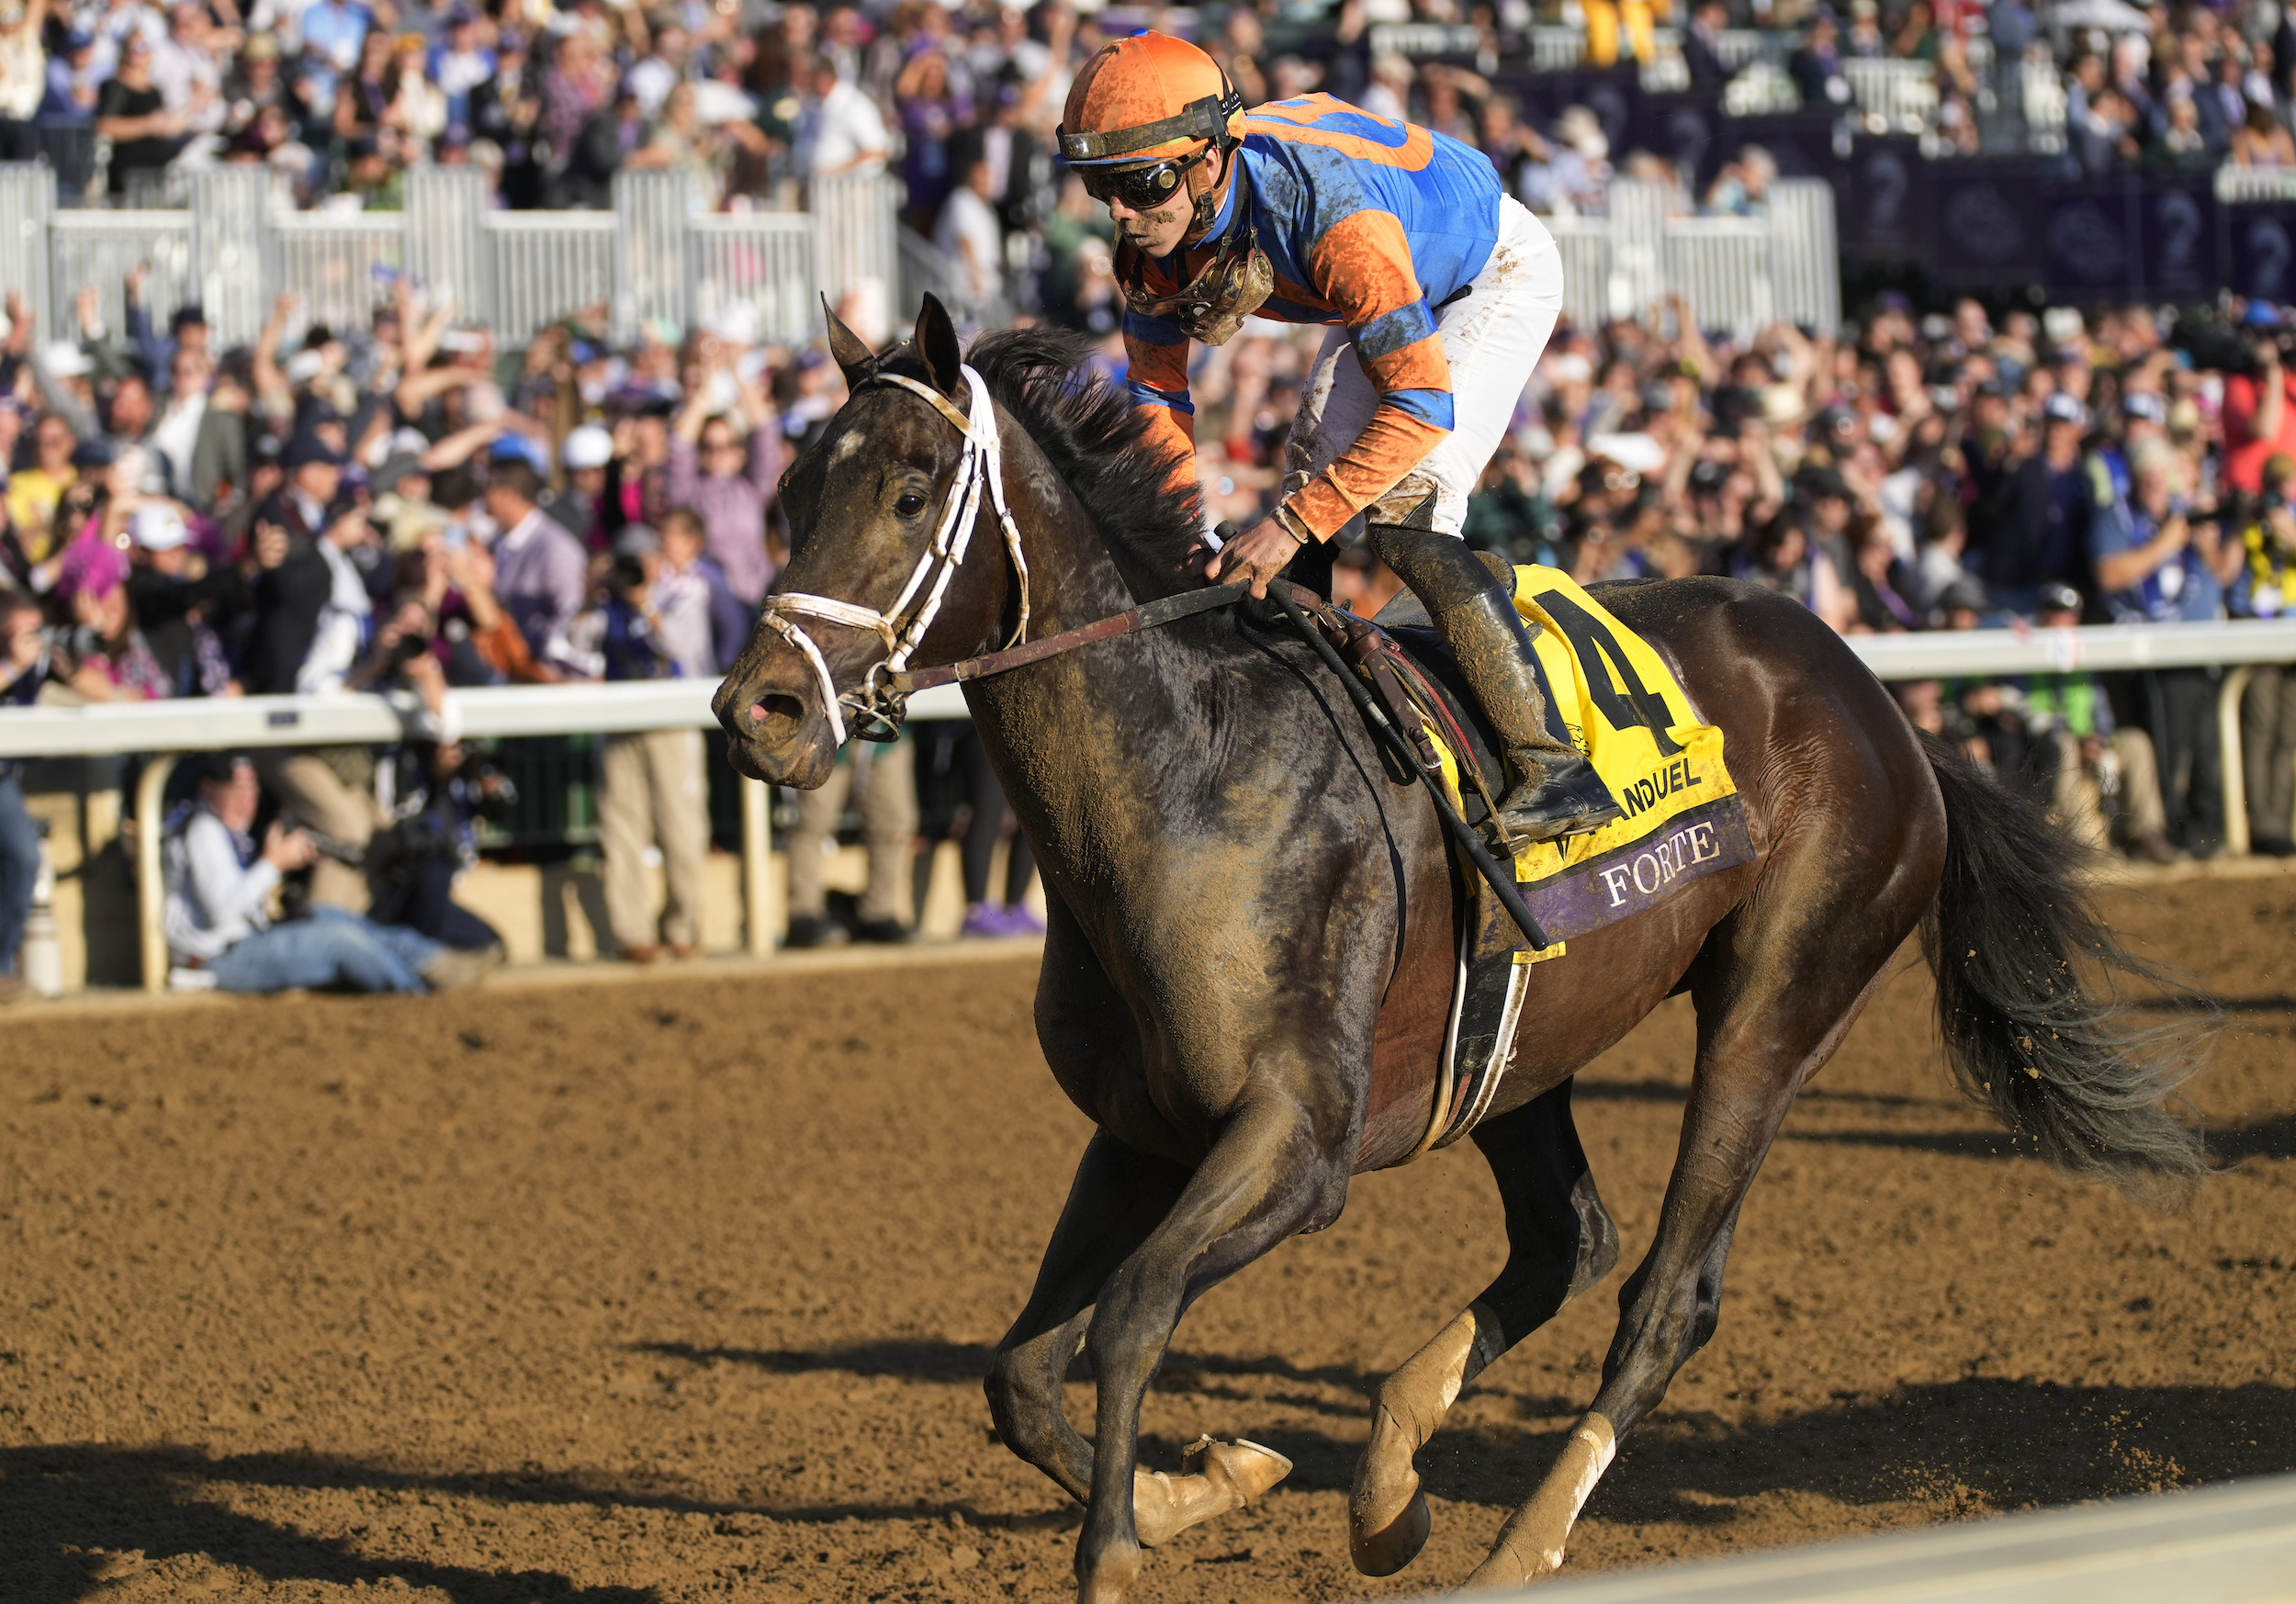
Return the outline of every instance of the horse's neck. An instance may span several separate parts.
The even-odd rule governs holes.
[[[1021,481],[1012,507],[1028,562],[1029,637],[1041,640],[1128,610],[1136,600],[1116,559],[1098,533],[1089,514],[1031,443],[1022,445],[1011,477]]]
[[[1170,631],[1158,630],[1093,644],[967,686],[967,702],[1007,791],[1041,850],[1057,861],[1070,827],[1102,813],[1112,796],[1139,796],[1203,756],[1201,743],[1189,740],[1183,712],[1199,699],[1199,681],[1215,668]],[[1009,478],[1020,482],[1013,509],[1029,566],[1030,639],[1040,640],[1110,617],[1176,587],[1158,584],[1142,563],[1132,586],[1077,499],[1030,445]]]

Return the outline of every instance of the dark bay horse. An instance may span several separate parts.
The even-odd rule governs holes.
[[[1142,1546],[1257,1496],[1289,1466],[1252,1443],[1199,1443],[1184,1475],[1135,1467],[1141,1400],[1191,1300],[1287,1238],[1335,1221],[1354,1174],[1403,1161],[1427,1128],[1464,892],[1428,797],[1394,780],[1338,682],[1283,623],[1244,606],[1092,645],[965,685],[972,716],[1042,867],[1051,910],[1035,1023],[1059,1085],[1096,1124],[1028,1304],[1000,1347],[986,1391],[1003,1441],[1088,1508],[1075,1558],[1083,1599],[1113,1604],[1139,1571]],[[1716,1328],[1725,1262],[1741,1203],[1797,1088],[1826,1061],[1917,926],[1937,975],[1941,1026],[1959,1080],[2061,1169],[2143,1189],[2189,1185],[2205,1168],[2198,1139],[2160,1107],[2184,1060],[2175,1045],[2120,1034],[2092,988],[2100,970],[2130,966],[2071,883],[2077,854],[2034,809],[1918,735],[1843,643],[1798,604],[1737,582],[1694,578],[1604,588],[1603,602],[1668,656],[1704,718],[1722,725],[1758,855],[1534,968],[1514,1063],[1473,1138],[1502,1192],[1510,1255],[1496,1281],[1382,1386],[1351,1502],[1351,1546],[1359,1568],[1390,1575],[1420,1551],[1428,1523],[1412,1462],[1465,1383],[1612,1269],[1619,1247],[1570,1116],[1570,1076],[1672,993],[1694,996],[1699,1039],[1679,1151],[1651,1251],[1620,1289],[1621,1318],[1597,1395],[1552,1472],[1505,1527],[1473,1583],[1514,1585],[1559,1566],[1570,1528],[1616,1446]],[[794,548],[760,630],[715,701],[738,769],[771,781],[815,787],[888,668],[949,664],[1008,644],[1023,617],[1038,640],[1187,589],[1183,559],[1203,527],[1198,499],[1152,451],[1123,392],[1081,373],[1084,345],[1029,331],[979,341],[966,370],[949,318],[929,297],[913,341],[881,359],[833,325],[852,397],[783,482]],[[1062,1376],[1081,1349],[1097,1378],[1097,1432],[1088,1442],[1062,1415]]]

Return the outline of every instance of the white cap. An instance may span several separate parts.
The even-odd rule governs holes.
[[[759,340],[760,326],[755,304],[743,298],[726,302],[708,324],[709,331],[722,339],[739,345],[751,345]]]
[[[429,451],[432,442],[419,431],[405,426],[377,437],[366,453],[364,461],[370,469],[377,469],[394,456],[410,455],[419,457]]]
[[[174,507],[162,502],[137,507],[131,520],[132,537],[136,544],[150,551],[172,550],[187,544],[188,532],[181,515]]]
[[[84,376],[93,371],[93,362],[75,342],[57,341],[41,347],[39,364],[53,376],[62,377]]]
[[[604,428],[594,424],[584,424],[569,432],[561,443],[559,453],[561,463],[568,471],[580,471],[605,466],[613,458],[612,437]]]

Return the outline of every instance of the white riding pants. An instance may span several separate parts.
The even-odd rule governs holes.
[[[1370,510],[1383,522],[1398,521],[1431,490],[1436,494],[1434,527],[1455,535],[1462,529],[1467,501],[1512,423],[1516,407],[1561,313],[1564,275],[1559,248],[1542,222],[1510,196],[1499,200],[1497,243],[1469,294],[1437,312],[1437,327],[1450,371],[1454,400],[1453,431]],[[1361,368],[1349,331],[1334,327],[1318,354],[1288,447],[1285,494],[1298,490],[1344,452],[1370,422],[1380,395]],[[1336,534],[1334,546],[1362,537],[1366,519],[1359,514]]]

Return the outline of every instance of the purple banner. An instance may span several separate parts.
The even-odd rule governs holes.
[[[1683,812],[1646,836],[1522,889],[1525,903],[1551,939],[1566,940],[1654,908],[1696,880],[1749,860],[1755,854],[1745,822],[1742,799],[1735,795]]]

